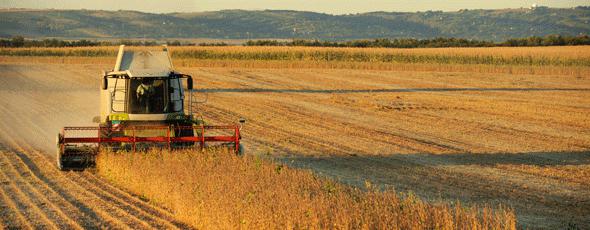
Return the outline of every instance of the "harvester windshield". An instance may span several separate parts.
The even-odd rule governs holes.
[[[169,97],[167,91],[167,84],[166,80],[156,80],[148,78],[141,78],[139,79],[131,79],[130,84],[131,94],[129,98],[130,100],[129,108],[133,114],[148,114],[167,113],[170,108],[168,108],[170,103]]]

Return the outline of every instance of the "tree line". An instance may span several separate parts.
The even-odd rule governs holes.
[[[138,41],[130,40],[108,41],[93,41],[84,39],[78,40],[70,40],[48,39],[39,40],[27,39],[21,36],[16,36],[9,39],[0,39],[0,47],[68,47],[79,47],[102,46],[127,45],[130,46],[153,46],[162,45],[162,42],[150,41]],[[184,43],[176,40],[174,41],[167,41],[163,43],[171,46],[191,46],[200,45],[202,44],[188,43]],[[203,45],[209,45],[208,43]]]
[[[472,40],[460,38],[445,38],[423,39],[391,39],[357,40],[340,42],[332,41],[308,40],[279,41],[275,40],[251,40],[243,44],[246,46],[300,46],[323,47],[355,47],[366,48],[370,47],[377,48],[430,48],[453,47],[511,47],[534,46],[563,46],[590,45],[590,35],[572,36],[549,35],[544,37],[515,38],[507,40],[503,42],[499,42],[476,40]]]
[[[590,45],[590,37],[587,35],[573,36],[550,35],[543,37],[513,38],[503,42],[499,42],[453,38],[415,39],[411,38],[405,39],[387,39],[387,38],[368,40],[336,41],[307,40],[297,39],[290,41],[266,40],[250,40],[242,44],[245,46],[299,46],[322,47],[358,47],[362,48],[366,47],[383,48],[429,48],[452,47],[510,47],[533,46],[561,46]],[[9,39],[0,39],[0,47],[76,47],[99,46],[127,45],[134,46],[151,46],[162,45],[162,42],[125,40],[115,41],[93,41],[84,39],[80,40],[68,40],[48,39],[38,40],[26,39],[20,35]],[[171,46],[228,46],[229,44],[223,42],[205,43],[196,43],[176,41],[166,41],[164,44]]]

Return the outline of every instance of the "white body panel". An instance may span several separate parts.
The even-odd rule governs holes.
[[[134,96],[137,89],[133,89],[134,84],[128,85],[133,78],[151,78],[164,79],[168,78],[173,71],[173,67],[170,58],[166,49],[163,51],[125,51],[121,45],[114,70],[106,75],[127,75],[129,79],[117,78],[111,77],[107,78],[108,86],[106,90],[101,90],[100,94],[101,104],[101,121],[106,122],[110,114],[127,113],[129,120],[142,121],[163,121],[167,119],[169,113],[143,114],[136,114],[130,113],[128,106],[130,102],[130,96]],[[168,100],[169,112],[174,114],[183,113],[184,90],[179,79],[172,78],[167,81],[169,89],[167,89],[168,95]]]

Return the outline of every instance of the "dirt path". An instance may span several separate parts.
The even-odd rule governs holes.
[[[208,94],[207,104],[194,109],[214,123],[235,122],[241,116],[248,120],[244,133],[248,154],[272,154],[292,165],[304,167],[351,184],[363,186],[366,180],[382,186],[392,186],[399,191],[411,191],[426,199],[510,206],[515,208],[521,225],[528,228],[564,228],[569,226],[590,227],[590,125],[590,78],[586,77],[371,71],[190,68],[181,70],[193,75],[202,100]],[[76,228],[93,226],[143,228],[182,227],[163,210],[145,203],[97,178],[91,173],[60,173],[53,166],[53,145],[55,133],[64,125],[88,125],[93,116],[97,115],[98,95],[97,73],[109,66],[29,64],[0,64],[0,97],[0,117],[1,164],[0,185],[1,224],[7,226],[46,226],[50,228]]]
[[[94,67],[90,68],[78,67],[66,70],[51,66],[23,65],[0,65],[0,95],[3,99],[0,103],[0,181],[0,223],[6,228],[37,228],[60,229],[104,228],[161,229],[188,228],[172,218],[169,212],[152,205],[110,185],[90,172],[60,172],[54,165],[54,136],[61,126],[69,124],[74,125],[88,125],[95,114],[98,103],[97,86],[89,76],[95,76]]]

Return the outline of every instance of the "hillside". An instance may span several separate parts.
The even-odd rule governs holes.
[[[550,34],[573,35],[590,34],[590,7],[579,7],[566,9],[541,7],[533,9],[467,10],[452,12],[432,11],[412,13],[386,12],[374,12],[358,14],[334,15],[313,12],[272,10],[256,11],[230,10],[196,13],[181,13],[159,14],[130,11],[76,10],[44,10],[8,9],[0,10],[0,37],[8,37],[18,35],[29,37],[104,38],[221,38],[229,39],[292,38],[337,40],[373,38],[421,38],[448,37],[501,41],[511,38],[535,36],[544,36]]]

